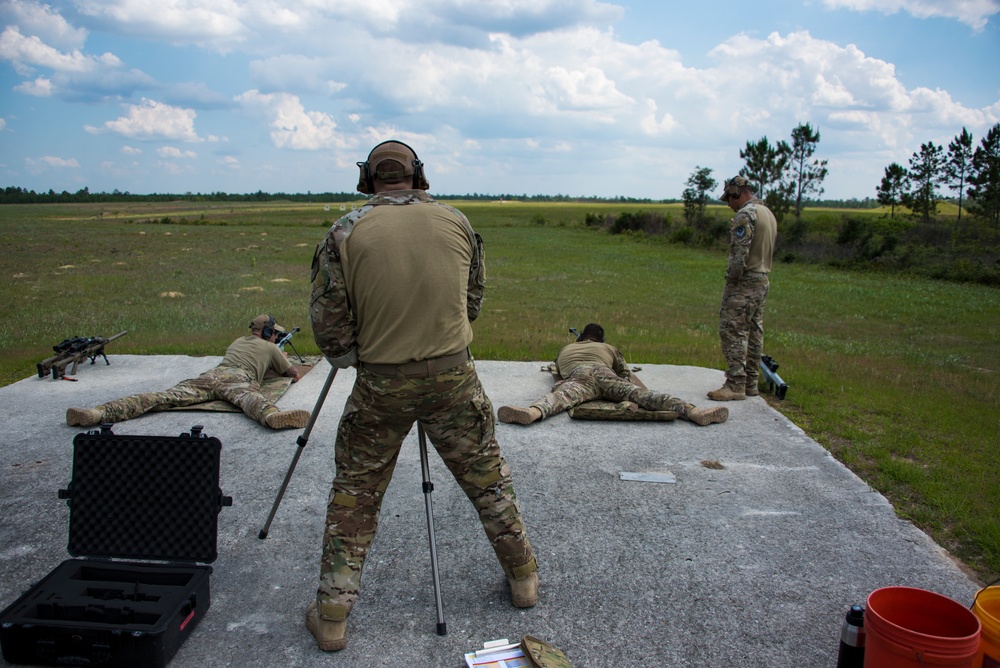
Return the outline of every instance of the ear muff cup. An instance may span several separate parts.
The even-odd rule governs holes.
[[[270,339],[273,336],[275,332],[274,328],[276,323],[273,316],[269,315],[269,319],[268,323],[263,326],[261,332],[261,337],[266,340]]]

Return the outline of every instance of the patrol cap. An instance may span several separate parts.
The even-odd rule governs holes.
[[[267,314],[260,314],[251,321],[249,328],[253,331],[261,331],[266,326],[270,324],[271,328],[277,331],[284,331],[284,329],[274,321],[273,317]]]
[[[401,142],[389,141],[376,146],[368,157],[369,169],[372,176],[388,181],[400,180],[404,177],[413,176],[417,157],[413,150]],[[387,160],[394,160],[402,165],[402,170],[386,171],[379,171],[380,164]]]
[[[727,202],[729,197],[739,197],[741,188],[746,187],[751,187],[749,180],[742,176],[738,175],[728,180],[724,184],[724,191],[720,199],[722,202]]]

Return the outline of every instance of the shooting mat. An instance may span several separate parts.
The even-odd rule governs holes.
[[[274,375],[269,371],[261,385],[261,391],[269,400],[276,403],[283,395],[291,385],[292,379],[288,377]],[[220,412],[241,412],[240,408],[224,400],[214,400],[195,404],[189,406],[159,409],[153,411],[166,410],[190,410]],[[295,365],[299,369],[300,379],[310,372],[322,357],[318,356],[303,356],[303,361]]]
[[[571,418],[585,420],[645,421],[671,421],[677,419],[678,415],[675,411],[652,411],[644,409],[631,402],[622,402],[618,403],[601,400],[595,400],[570,408],[567,412]],[[542,367],[542,371],[550,373],[554,383],[562,379],[553,362]],[[636,374],[640,367],[631,367],[632,382],[642,388],[647,388]]]

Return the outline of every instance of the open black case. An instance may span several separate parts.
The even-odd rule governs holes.
[[[177,437],[116,435],[108,425],[74,437],[72,477],[67,489],[59,490],[59,498],[66,499],[70,509],[68,553],[77,558],[64,561],[0,614],[0,647],[7,662],[23,664],[164,667],[210,608],[209,576],[217,554],[218,516],[222,507],[232,505],[231,497],[223,496],[219,485],[221,442],[202,433],[201,425]]]

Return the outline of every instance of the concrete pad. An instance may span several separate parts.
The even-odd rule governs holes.
[[[447,634],[438,636],[416,430],[408,437],[383,507],[380,529],[366,568],[360,601],[348,623],[348,649],[331,656],[319,651],[303,625],[305,607],[315,593],[327,495],[333,475],[332,439],[355,373],[347,369],[337,375],[265,541],[257,538],[296,451],[300,430],[272,431],[237,413],[159,412],[114,426],[115,433],[175,436],[200,423],[223,443],[221,488],[234,502],[219,514],[219,558],[213,565],[211,610],[171,661],[171,667],[238,666],[464,666],[463,655],[492,639],[537,636],[564,650],[574,666],[694,666],[827,667],[835,664],[844,613],[878,587],[897,585],[925,588],[969,605],[978,585],[938,546],[912,524],[897,517],[888,502],[759,397],[729,404],[729,422],[702,428],[687,422],[601,422],[572,420],[564,414],[530,426],[498,424],[498,438],[511,468],[540,567],[540,604],[524,611],[510,606],[506,584],[471,505],[435,454],[430,455],[435,527]],[[6,606],[67,557],[68,508],[56,495],[71,479],[72,439],[81,430],[64,424],[68,406],[88,407],[135,392],[163,389],[214,366],[219,357],[110,355],[111,365],[81,366],[75,383],[30,378],[0,389],[0,426],[6,443],[0,449],[0,606]],[[541,362],[478,362],[481,380],[495,405],[526,405],[551,387]],[[649,387],[671,393],[700,406],[713,405],[704,394],[722,384],[722,372],[695,367],[644,365],[639,375]],[[330,370],[324,362],[281,398],[282,408],[313,409]],[[622,472],[672,474],[674,483],[620,480]],[[713,459],[724,468],[705,467]]]

